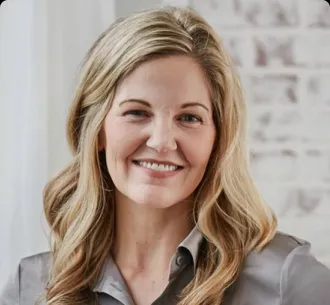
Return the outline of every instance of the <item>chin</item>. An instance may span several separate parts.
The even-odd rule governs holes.
[[[183,200],[178,198],[173,198],[173,196],[168,196],[171,194],[161,194],[161,192],[153,193],[155,192],[146,192],[143,194],[135,194],[131,196],[130,195],[130,199],[139,205],[152,208],[157,208],[164,209],[169,208],[177,204]]]

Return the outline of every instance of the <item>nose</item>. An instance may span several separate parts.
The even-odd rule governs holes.
[[[150,136],[149,137],[146,143],[147,146],[151,148],[156,150],[159,153],[161,153],[177,149],[177,145],[174,128],[172,124],[164,121],[160,122],[155,122],[151,128]]]

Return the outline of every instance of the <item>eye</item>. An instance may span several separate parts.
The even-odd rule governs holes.
[[[190,123],[202,123],[203,121],[200,117],[195,115],[189,114],[184,114],[186,115],[182,115],[180,119],[182,121]]]
[[[127,111],[122,115],[126,116],[139,117],[144,116],[148,116],[148,115],[145,111],[141,110],[129,110],[131,111]]]

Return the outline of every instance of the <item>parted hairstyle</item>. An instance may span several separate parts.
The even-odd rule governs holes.
[[[261,250],[273,237],[276,231],[277,221],[273,213],[263,202],[252,180],[249,170],[245,102],[240,83],[233,64],[215,30],[200,16],[190,8],[164,7],[131,14],[118,20],[102,33],[85,56],[67,122],[67,135],[73,157],[71,163],[46,185],[44,193],[44,211],[51,230],[51,259],[49,280],[44,296],[47,305],[98,304],[97,294],[93,291],[114,242],[115,203],[113,194],[114,186],[106,166],[105,151],[98,151],[99,135],[106,116],[112,104],[116,89],[123,79],[142,63],[155,58],[178,55],[191,57],[200,65],[209,83],[216,136],[213,149],[203,178],[193,194],[195,223],[206,240],[203,255],[199,257],[194,278],[182,292],[178,300],[178,305],[219,305],[223,300],[225,291],[237,278],[245,258],[249,252]]]

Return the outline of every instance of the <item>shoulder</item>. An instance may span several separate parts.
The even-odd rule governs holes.
[[[311,247],[309,243],[305,243],[299,245],[290,251],[282,265],[280,281],[281,297],[281,304],[286,305],[303,305],[308,304],[323,305],[330,304],[330,270],[313,256],[310,251]]]
[[[254,286],[248,289],[260,290],[265,299],[270,298],[278,299],[280,305],[304,305],[310,304],[321,305],[330,304],[330,270],[318,261],[310,252],[311,244],[306,241],[290,235],[278,232],[270,243],[260,252],[253,252],[249,254],[243,267],[239,281],[241,286]]]
[[[14,271],[0,294],[0,305],[27,304],[34,304],[38,297],[43,294],[47,284],[48,279],[51,254],[50,252],[43,252],[37,254],[22,258]]]
[[[37,280],[43,282],[47,282],[49,273],[50,262],[51,258],[51,253],[49,252],[40,252],[42,253],[35,254],[21,259],[19,264],[21,281],[23,281],[27,279],[32,280],[32,279]]]
[[[258,252],[251,252],[247,259],[248,264],[257,261],[258,263],[262,263],[270,267],[269,263],[272,262],[272,268],[279,272],[283,269],[282,268],[286,261],[293,251],[295,251],[298,249],[305,249],[305,251],[309,252],[311,246],[309,242],[291,235],[281,232],[277,232],[272,240],[266,245],[262,251]]]

